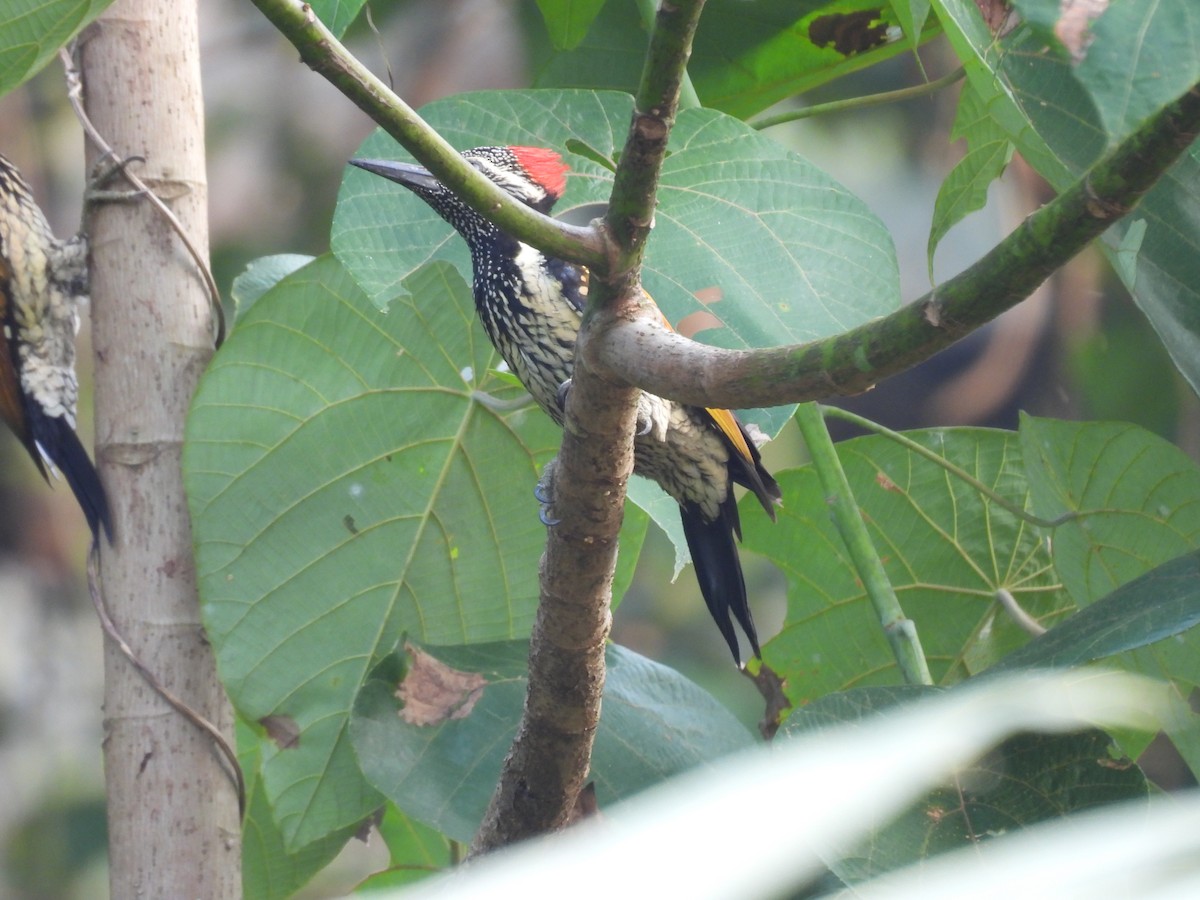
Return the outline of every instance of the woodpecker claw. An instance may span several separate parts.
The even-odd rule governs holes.
[[[553,504],[554,492],[553,479],[556,466],[556,460],[552,459],[544,468],[541,476],[535,485],[533,493],[540,505],[539,512],[539,520],[547,527],[554,527],[562,521],[551,514],[551,508]]]
[[[124,175],[127,168],[134,163],[144,163],[146,158],[135,155],[118,159],[111,150],[93,164],[85,191],[85,203],[93,204],[105,201],[122,201],[134,199],[143,195],[144,191],[138,189],[114,190],[107,188],[117,176]]]
[[[556,403],[560,411],[565,415],[565,409],[568,395],[571,387],[572,379],[567,379],[560,384],[556,392]]]

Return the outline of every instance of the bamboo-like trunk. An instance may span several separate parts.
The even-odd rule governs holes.
[[[181,455],[186,412],[198,380],[213,352],[212,312],[205,287],[182,243],[162,215],[143,199],[96,203],[90,216],[98,462],[115,517],[115,544],[103,548],[101,585],[108,609],[129,644],[164,686],[227,734],[232,733],[232,713],[217,678],[214,657],[201,629],[189,519],[182,482]],[[105,745],[111,893],[112,897],[240,897],[240,826],[235,788],[211,739],[167,705],[109,640],[105,656]],[[207,254],[207,200],[197,12],[195,0],[119,0],[81,37],[80,60],[88,116],[119,155],[144,157],[135,170],[168,203],[201,253]],[[96,160],[96,148],[89,148],[89,166]]]

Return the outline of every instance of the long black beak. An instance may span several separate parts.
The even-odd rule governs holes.
[[[435,190],[441,186],[440,182],[425,168],[415,164],[388,160],[355,158],[349,160],[349,164],[390,180],[414,190]]]

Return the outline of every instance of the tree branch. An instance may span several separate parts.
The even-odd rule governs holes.
[[[595,228],[568,225],[544,215],[515,200],[475,169],[412,109],[348,51],[301,0],[251,0],[299,51],[302,61],[337,88],[407,150],[448,188],[505,232],[556,257],[589,266],[599,272],[608,269],[602,239]]]
[[[655,394],[699,406],[727,408],[770,406],[857,393],[932,356],[1027,297],[1053,272],[1130,211],[1200,134],[1200,85],[1166,107],[1093,167],[1078,183],[1032,215],[977,263],[901,310],[838,335],[805,344],[762,350],[736,351],[707,347],[667,331],[655,315],[646,315],[624,322],[588,345],[588,363],[610,380],[625,380]]]
[[[703,0],[686,0],[659,9],[627,139],[619,164],[604,227],[609,239],[612,264],[606,277],[592,277],[588,311],[578,339],[571,389],[567,400],[563,443],[553,470],[547,474],[557,523],[550,528],[541,570],[542,592],[531,642],[528,690],[522,722],[472,850],[475,855],[567,824],[586,778],[604,685],[604,649],[611,621],[611,590],[627,482],[633,467],[633,436],[639,390],[599,378],[583,361],[587,344],[625,310],[650,310],[653,305],[639,287],[641,260],[653,217],[658,178]]]

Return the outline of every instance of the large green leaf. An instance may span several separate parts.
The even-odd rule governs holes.
[[[405,281],[406,294],[383,313],[363,295],[333,257],[324,257],[278,283],[248,310],[204,377],[189,417],[185,462],[204,618],[227,689],[242,715],[261,726],[263,783],[290,850],[361,819],[381,802],[359,776],[344,729],[354,698],[374,662],[392,651],[403,634],[446,644],[523,636],[530,626],[537,596],[537,564],[545,540],[532,492],[538,469],[557,446],[557,429],[531,406],[503,415],[472,397],[479,390],[510,398],[520,393],[491,374],[498,357],[474,324],[470,293],[453,268],[443,263],[423,268]],[[616,591],[628,582],[647,520],[630,515]]]
[[[913,46],[903,37],[902,29],[919,28],[920,13],[898,16],[896,5],[869,0],[709,0],[695,36],[687,71],[703,105],[744,119],[776,103],[893,56]],[[649,36],[637,3],[608,2],[578,44],[566,50],[539,27],[527,27],[535,87],[604,88],[635,92],[639,83]],[[936,22],[923,29],[923,39],[937,32]]]
[[[1037,514],[1050,519],[1069,513],[1086,513],[1055,528],[1053,550],[1055,565],[1065,587],[1079,605],[1088,605],[1152,568],[1200,546],[1200,468],[1179,449],[1139,427],[1122,423],[1078,423],[1025,416],[1021,418],[1021,442]]]
[[[950,683],[986,668],[1028,638],[997,606],[996,591],[1006,589],[1033,615],[1050,625],[1071,603],[1058,586],[1041,533],[938,466],[883,437],[871,436],[837,444],[840,459],[903,609],[915,621],[935,680]],[[788,582],[788,611],[783,631],[764,646],[765,661],[786,679],[789,697],[797,704],[849,687],[898,683],[900,679],[885,636],[841,540],[826,511],[825,497],[811,466],[777,473],[785,500],[776,525],[748,513],[742,517],[746,547],[769,557],[784,572]],[[959,466],[1020,508],[1028,502],[1018,439],[1013,433],[980,429],[952,429],[910,433],[911,437]]]
[[[1200,80],[1200,6],[1192,0],[1159,0],[1153,3],[1111,3],[1089,28],[1093,39],[1078,64],[1047,34],[1061,14],[1059,0],[1023,0],[1017,6],[1033,21],[999,40],[988,30],[971,0],[935,0],[935,6],[954,48],[966,62],[973,87],[985,98],[992,97],[988,109],[1028,162],[1059,191],[1071,185],[1109,147],[1131,134],[1147,117]],[[1102,242],[1118,273],[1194,390],[1200,391],[1200,238],[1194,224],[1200,220],[1200,149],[1194,146],[1142,201],[1134,213],[1108,231]],[[1145,229],[1136,266],[1119,259],[1131,228]]]
[[[896,261],[889,233],[863,203],[810,164],[735,119],[707,110],[684,110],[678,117],[661,180],[655,229],[649,243],[643,280],[672,323],[704,324],[697,338],[725,348],[763,347],[827,336],[895,309],[899,302]],[[629,96],[571,90],[466,94],[431,104],[421,112],[449,141],[460,148],[491,144],[541,144],[564,152],[573,169],[563,208],[606,200],[611,189],[612,160],[625,140],[631,109]],[[469,259],[462,241],[418,199],[399,186],[356,169],[345,177],[331,235],[332,250],[377,304],[395,295],[405,277],[429,259],[449,259],[470,280]],[[379,132],[361,147],[362,156],[403,157],[400,148]],[[790,407],[749,414],[767,433],[776,434],[790,413]]]
[[[0,5],[0,95],[6,94],[33,75],[52,59],[59,49],[87,23],[100,14],[113,0],[4,0]]]
[[[1141,771],[1129,761],[1116,759],[1111,738],[1099,730],[1062,735],[1022,734],[1009,738],[974,764],[957,772],[954,779],[931,793],[897,817],[872,830],[855,851],[831,863],[831,870],[846,883],[854,884],[905,865],[1054,818],[1113,803],[1146,798],[1149,788]],[[821,698],[793,713],[779,733],[792,740],[818,729],[863,720],[875,714],[938,692],[931,687],[862,688]]]
[[[410,648],[418,661],[410,666],[403,685],[420,697],[422,683],[438,686],[433,710],[421,703],[421,715],[413,713],[414,701],[403,706],[395,699],[396,683],[373,679],[363,691],[351,725],[352,739],[365,774],[384,795],[417,819],[460,841],[470,841],[483,817],[520,718],[526,692],[528,643],[516,641],[467,647]],[[607,674],[602,715],[592,754],[591,777],[601,808],[681,772],[754,744],[751,734],[711,696],[674,671],[613,644],[606,653]]]
[[[1189,555],[1200,548],[1200,469],[1178,448],[1135,426],[1118,423],[1074,423],[1028,417],[1022,418],[1021,439],[1036,513],[1048,519],[1075,512],[1087,513],[1054,529],[1053,549],[1054,567],[1075,604],[1087,607],[1123,587],[1096,615],[1103,621],[1105,611],[1120,619],[1122,605],[1126,610],[1119,634],[1137,648],[1164,634],[1163,615],[1175,608],[1184,622],[1195,601],[1187,587],[1172,603],[1171,593],[1180,585],[1169,568],[1162,577],[1137,578],[1183,555],[1175,565],[1187,571]],[[1179,699],[1185,703],[1200,684],[1200,630],[1192,629],[1114,658],[1111,663],[1173,683]],[[1200,733],[1185,724],[1172,734],[1193,769],[1200,772]]]

